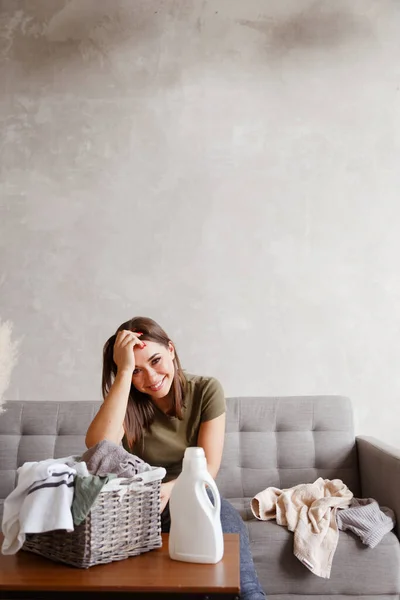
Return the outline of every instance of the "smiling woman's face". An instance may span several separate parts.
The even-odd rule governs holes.
[[[166,397],[171,388],[175,372],[175,368],[173,362],[175,355],[173,345],[170,343],[168,348],[155,342],[145,341],[146,346],[142,348],[135,346],[134,350],[135,358],[135,369],[132,376],[132,383],[137,390],[148,395],[154,399],[160,399]]]

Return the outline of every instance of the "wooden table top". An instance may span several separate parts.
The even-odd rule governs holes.
[[[182,591],[193,593],[219,592],[232,593],[240,593],[239,534],[224,534],[224,558],[215,565],[198,564],[181,562],[170,559],[168,551],[168,534],[162,534],[163,544],[161,548],[137,556],[103,565],[94,566],[88,569],[81,569],[55,562],[29,552],[21,551],[14,555],[4,555],[0,553],[0,591],[47,591],[72,592],[76,591],[117,592],[159,592],[182,593]],[[0,533],[0,547],[4,538]]]

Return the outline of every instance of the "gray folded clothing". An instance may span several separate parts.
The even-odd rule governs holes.
[[[380,508],[376,500],[371,498],[365,499],[361,499],[353,498],[348,508],[342,509],[338,509],[336,515],[337,525],[340,530],[349,530],[356,534],[366,546],[373,548],[379,543],[386,533],[390,532],[394,528],[395,522],[395,515],[391,509],[384,507]]]
[[[81,460],[86,463],[88,471],[93,475],[105,476],[112,473],[119,477],[129,478],[134,476],[139,473],[150,470],[151,466],[136,456],[131,454],[122,447],[108,440],[103,440],[89,449],[81,456]]]

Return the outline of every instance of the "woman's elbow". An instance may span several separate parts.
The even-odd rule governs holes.
[[[122,435],[119,436],[111,435],[108,433],[104,433],[100,435],[95,433],[88,430],[85,439],[85,444],[88,449],[94,446],[98,443],[104,440],[108,440],[110,442],[115,444],[120,445],[122,440]]]
[[[103,439],[103,438],[98,435],[98,433],[96,436],[96,432],[91,430],[90,426],[85,437],[85,442],[86,446],[88,449],[94,446]]]
[[[217,475],[219,471],[220,465],[214,465],[209,463],[207,466],[207,469],[210,475],[211,475],[213,479],[216,479]]]

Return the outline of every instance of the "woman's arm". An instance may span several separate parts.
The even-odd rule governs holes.
[[[212,477],[215,479],[219,470],[221,462],[224,444],[226,415],[225,413],[215,418],[201,423],[199,431],[197,445],[203,448],[206,456],[208,470]]]
[[[85,443],[88,449],[104,439],[114,442],[118,444],[120,443],[124,434],[123,425],[126,412],[131,384],[132,375],[130,371],[123,371],[118,373],[112,385],[110,391],[100,409],[90,425],[86,435]]]
[[[135,368],[135,359],[133,350],[136,344],[144,348],[144,343],[140,341],[138,335],[128,330],[124,330],[119,332],[116,338],[113,351],[113,358],[117,368],[117,374],[108,394],[106,397],[102,406],[90,425],[86,435],[85,442],[88,448],[93,446],[104,439],[120,444],[124,434],[123,425],[125,417],[129,396],[132,380],[132,374]]]

